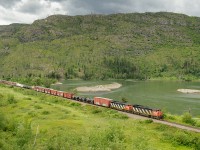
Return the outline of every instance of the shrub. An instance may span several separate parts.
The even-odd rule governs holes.
[[[4,94],[3,96],[0,92],[0,99],[4,98]]]
[[[194,150],[200,150],[200,138],[197,138],[197,137],[193,140],[194,142]]]
[[[200,121],[196,122],[195,126],[198,127],[200,127]]]
[[[81,104],[72,102],[71,101],[70,106],[81,106]]]
[[[5,117],[1,112],[0,115],[0,130],[5,130],[6,128],[7,121]]]
[[[6,127],[7,125],[6,130],[9,131],[13,132],[13,136],[14,135],[17,129],[18,125],[17,121],[16,120],[12,118],[8,118],[7,124]]]
[[[9,104],[17,103],[16,99],[15,99],[14,95],[9,94],[7,97],[7,100]]]
[[[158,124],[160,125],[157,125],[155,129],[159,131],[167,131],[168,130],[168,126],[163,124]]]
[[[37,109],[42,109],[42,107],[38,105],[35,105],[34,108]]]
[[[32,112],[28,112],[28,115],[31,117],[36,117],[37,115],[35,112],[31,111]]]
[[[112,114],[108,116],[112,118],[123,119],[128,119],[128,116],[124,114],[118,113],[114,114]]]
[[[171,120],[176,120],[174,116],[168,116],[168,119]]]
[[[189,113],[185,113],[182,118],[182,122],[193,125],[193,127],[196,123],[197,122],[193,119],[192,118],[191,114]]]
[[[97,114],[102,112],[102,110],[98,109],[94,109],[93,111],[92,109],[92,114]]]
[[[129,101],[124,97],[120,100],[125,103]]]
[[[27,149],[28,145],[29,143],[30,145],[30,141],[32,142],[33,135],[32,133],[31,126],[31,122],[27,120],[26,120],[22,123],[23,122],[19,123],[18,129],[17,127],[17,132],[16,136],[17,138],[17,142],[16,140],[18,147],[19,145],[20,149]]]
[[[47,115],[51,113],[48,111],[43,111],[42,113],[43,115]]]
[[[31,100],[33,99],[29,97],[25,97],[27,98],[24,98],[24,100]]]
[[[184,132],[178,131],[174,133],[173,131],[169,131],[164,133],[163,132],[164,139],[169,141],[173,143],[175,145],[179,145],[179,146],[181,145],[189,147],[194,148],[194,150],[199,150],[200,148],[200,138],[199,136],[195,136],[195,135],[188,132]]]
[[[146,119],[148,120],[143,121],[148,124],[148,123],[152,123],[154,121],[151,119]]]
[[[184,133],[178,132],[176,132],[173,138],[174,143],[178,145],[181,145],[190,146],[191,142],[190,144],[190,139],[188,135]]]

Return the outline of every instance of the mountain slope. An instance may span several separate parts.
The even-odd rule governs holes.
[[[102,79],[109,78],[133,78],[142,79],[162,77],[174,77],[183,79],[187,79],[191,77],[199,77],[200,71],[198,67],[200,64],[200,54],[199,50],[200,42],[200,18],[194,17],[189,17],[185,15],[179,14],[161,12],[159,13],[145,13],[141,14],[137,13],[127,14],[99,15],[75,16],[54,15],[41,20],[36,20],[33,24],[27,25],[23,25],[15,24],[7,26],[0,26],[0,76],[5,77],[39,76],[46,77],[52,77],[81,78],[85,79],[98,78]]]

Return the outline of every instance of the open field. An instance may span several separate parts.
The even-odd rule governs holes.
[[[200,149],[200,134],[181,130],[163,125],[151,122],[151,120],[136,120],[128,119],[126,115],[121,114],[114,110],[92,106],[82,105],[65,99],[38,93],[34,91],[17,88],[7,87],[0,85],[0,149],[8,150],[35,149],[39,149],[43,150],[50,149],[54,150],[65,149],[108,149],[119,150],[123,149],[154,150],[174,150],[182,149],[180,150]]]

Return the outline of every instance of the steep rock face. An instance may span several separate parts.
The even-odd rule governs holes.
[[[27,76],[25,75],[44,76],[54,75],[65,76],[68,78],[79,77],[87,79],[88,78],[143,78],[173,76],[183,76],[187,75],[198,76],[199,72],[196,65],[199,65],[199,53],[198,48],[200,44],[200,18],[187,16],[182,14],[159,12],[161,13],[143,13],[100,15],[73,16],[57,15],[53,15],[41,20],[36,20],[31,25],[19,24],[12,24],[8,26],[0,26],[0,76]]]

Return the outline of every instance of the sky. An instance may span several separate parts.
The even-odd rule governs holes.
[[[158,12],[162,11],[167,12],[182,13],[191,16],[195,16],[200,17],[200,0],[0,0],[0,25],[7,25],[13,23],[26,23],[31,24],[34,20],[41,19],[45,18],[51,15],[58,14],[68,15],[72,16],[76,15],[99,14],[127,13],[132,13],[137,12],[141,13],[148,12]]]

